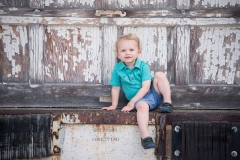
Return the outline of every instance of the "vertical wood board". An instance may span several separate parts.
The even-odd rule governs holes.
[[[103,50],[102,57],[103,55],[102,66],[103,70],[102,68],[103,85],[109,85],[110,80],[113,68],[117,61],[117,57],[115,47],[115,43],[117,40],[117,27],[114,25],[104,25],[103,28]]]
[[[177,44],[176,53],[176,84],[179,85],[185,85],[189,84],[189,61],[190,43],[190,26],[188,25],[184,25],[182,26],[178,26],[176,27],[177,35]]]
[[[45,45],[44,41],[45,35],[44,36],[45,30],[45,29],[44,25],[40,24],[30,24],[29,29],[29,55],[30,59],[29,68],[30,83],[33,84],[40,83],[44,83],[44,45]]]
[[[224,8],[235,7],[239,7],[240,5],[240,0],[194,0],[192,6],[194,8]]]
[[[63,0],[47,0],[45,1],[45,5],[46,7],[63,8],[76,8],[76,7],[80,8],[99,9],[143,9],[168,8],[176,8],[176,4],[175,0]]]

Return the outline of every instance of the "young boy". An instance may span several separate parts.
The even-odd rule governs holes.
[[[165,101],[160,109],[160,112],[165,112],[169,113],[173,111],[173,107],[171,104],[171,95],[170,86],[168,81],[164,73],[160,72],[155,73],[154,78],[152,78],[148,64],[142,61],[138,58],[141,53],[140,45],[140,41],[138,37],[132,34],[120,36],[116,43],[116,48],[117,56],[122,61],[114,66],[110,83],[112,86],[111,94],[112,96],[112,105],[108,107],[103,107],[102,110],[114,110],[117,108],[119,96],[120,86],[129,102],[121,111],[128,112],[132,110],[137,110],[137,120],[138,124],[141,134],[141,142],[144,149],[155,148],[156,145],[153,140],[148,131],[149,111],[155,109],[162,104],[163,100]]]

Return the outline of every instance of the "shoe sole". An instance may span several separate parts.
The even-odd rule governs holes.
[[[144,149],[156,148],[156,146],[157,145],[154,144],[144,147]]]
[[[160,113],[172,113],[173,111],[168,108],[160,108]]]

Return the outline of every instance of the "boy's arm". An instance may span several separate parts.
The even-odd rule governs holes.
[[[142,87],[137,93],[130,101],[127,105],[128,106],[126,106],[120,111],[127,112],[128,112],[134,108],[134,105],[136,101],[137,101],[146,95],[146,94],[149,90],[151,84],[151,80],[147,80],[143,82],[142,83]]]
[[[111,91],[112,101],[112,105],[108,107],[106,107],[100,108],[103,110],[115,110],[117,107],[119,98],[120,88],[121,87],[113,86],[112,87]]]

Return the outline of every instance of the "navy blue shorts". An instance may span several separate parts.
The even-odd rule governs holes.
[[[157,108],[161,105],[163,100],[163,96],[156,91],[153,85],[153,82],[151,82],[151,85],[149,90],[144,97],[138,100],[134,105],[134,109],[136,110],[136,106],[138,103],[138,102],[142,101],[146,102],[149,106],[149,110],[153,110]]]

